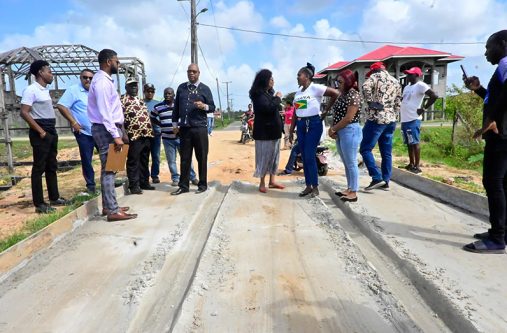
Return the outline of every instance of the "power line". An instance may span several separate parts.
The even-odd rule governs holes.
[[[181,55],[180,60],[173,75],[170,86],[172,86],[174,82],[175,77],[180,67],[183,60],[184,55],[187,47],[190,36],[190,34],[188,34],[186,42]]]
[[[354,43],[381,44],[389,44],[412,45],[414,44],[419,45],[427,44],[444,45],[484,45],[484,42],[410,42],[388,41],[357,40],[351,39],[326,38],[322,37],[306,36],[287,34],[268,32],[237,28],[206,24],[200,23],[196,23],[206,27],[213,27],[219,29],[223,29],[235,31],[259,34],[292,38],[326,41]]]
[[[223,54],[220,40],[219,35],[218,29],[219,28],[215,27],[215,29],[217,37],[218,46],[220,54],[221,59],[223,59]],[[214,25],[216,26],[216,20],[214,9],[213,1],[211,0],[209,0],[212,12]]]

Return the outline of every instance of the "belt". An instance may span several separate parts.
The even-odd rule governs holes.
[[[116,127],[120,128],[124,125],[122,123],[115,123]],[[92,123],[92,125],[103,125],[105,124],[99,123]]]
[[[320,118],[320,116],[318,115],[312,115],[314,116],[302,117],[297,117],[298,120],[308,120],[314,118]]]

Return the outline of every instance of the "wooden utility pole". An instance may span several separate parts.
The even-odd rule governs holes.
[[[228,88],[230,83],[232,83],[232,81],[227,81],[222,83],[226,84],[226,90],[227,106],[227,110],[229,119],[231,119],[230,112],[231,111],[230,108],[229,91],[229,89]]]
[[[197,48],[198,46],[197,40],[196,13],[196,4],[195,0],[190,0],[191,10],[191,15],[190,13],[191,19],[191,63],[198,64]]]
[[[224,116],[223,118],[224,113],[222,108],[221,101],[220,91],[218,78],[216,78],[217,91],[219,103],[219,107],[221,112],[221,117],[222,127],[224,124]]]

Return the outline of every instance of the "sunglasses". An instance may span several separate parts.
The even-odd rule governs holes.
[[[93,76],[81,76],[81,79],[86,80],[92,80]]]

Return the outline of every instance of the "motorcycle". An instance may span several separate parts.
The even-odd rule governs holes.
[[[327,175],[328,171],[327,155],[328,153],[329,148],[325,146],[317,146],[316,158],[318,173],[319,176],[323,176]],[[301,170],[303,167],[303,161],[301,155],[301,153],[298,153],[296,160],[294,164],[294,170],[297,171]]]
[[[248,119],[244,118],[242,121],[241,128],[240,126],[241,132],[241,138],[240,142],[244,144],[245,144],[249,141],[253,141],[253,118]]]

